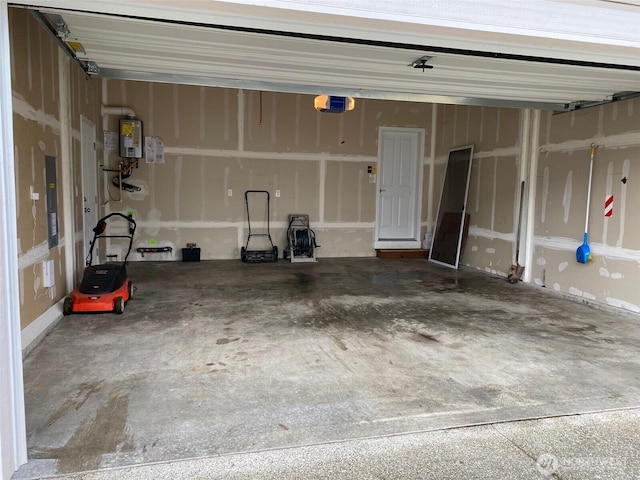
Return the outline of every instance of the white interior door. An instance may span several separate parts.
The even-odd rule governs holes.
[[[86,258],[93,235],[93,229],[97,223],[98,219],[97,169],[95,144],[96,140],[96,132],[95,125],[83,116],[81,118],[81,133],[82,141],[81,145],[82,163],[83,195],[83,221],[84,243],[84,254]],[[95,246],[94,253],[94,258],[99,258],[98,245]]]
[[[377,213],[375,248],[420,248],[420,225],[424,146],[424,129],[392,128],[381,127],[379,134]]]

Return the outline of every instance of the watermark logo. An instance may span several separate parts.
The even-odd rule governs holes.
[[[536,465],[538,472],[547,477],[560,472],[569,470],[578,471],[610,471],[618,469],[625,466],[626,462],[625,458],[605,457],[558,457],[550,453],[544,453],[537,458]]]
[[[560,463],[558,459],[555,455],[548,453],[544,453],[538,457],[536,464],[537,470],[542,474],[546,476],[550,476],[558,470],[560,466]]]

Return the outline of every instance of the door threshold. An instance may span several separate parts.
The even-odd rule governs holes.
[[[376,254],[378,258],[392,259],[407,258],[425,258],[425,259],[429,257],[429,249],[377,249]]]

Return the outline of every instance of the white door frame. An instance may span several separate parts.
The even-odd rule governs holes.
[[[0,480],[9,480],[16,469],[27,461],[26,434],[20,320],[18,253],[16,220],[17,216],[15,182],[12,97],[8,10],[7,0],[0,0],[0,226],[0,248],[4,253],[0,257],[0,289],[2,293],[0,304],[0,346]]]
[[[421,248],[421,229],[422,195],[424,172],[425,130],[421,128],[387,127],[379,127],[378,144],[378,171],[376,187],[376,215],[374,248],[378,249],[391,248]],[[415,175],[417,179],[414,199],[415,203],[415,229],[413,238],[405,241],[389,241],[379,240],[380,195],[380,175],[383,157],[382,144],[382,137],[385,132],[414,133],[418,135],[418,149]]]

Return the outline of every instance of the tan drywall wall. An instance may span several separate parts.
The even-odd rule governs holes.
[[[533,279],[536,284],[585,299],[640,312],[640,297],[637,286],[640,281],[640,219],[637,213],[640,195],[640,101],[636,99],[571,113],[557,115],[543,114],[541,129],[541,152],[539,160],[534,245]],[[589,224],[589,240],[593,261],[583,264],[576,261],[576,250],[581,243],[584,229],[591,143],[598,147],[595,154]],[[604,201],[607,194],[614,195],[613,217],[604,217]]]
[[[144,135],[161,137],[165,147],[165,164],[147,164],[143,158],[127,182],[140,187],[140,192],[124,192],[122,203],[111,202],[104,211],[133,211],[139,226],[134,247],[171,246],[173,253],[145,254],[144,260],[181,260],[181,248],[194,241],[201,249],[201,259],[238,258],[240,247],[245,244],[247,232],[244,192],[248,190],[268,190],[271,195],[271,235],[281,252],[284,247],[289,213],[309,214],[312,227],[318,235],[318,256],[374,256],[374,230],[376,210],[376,183],[370,183],[367,167],[376,165],[378,152],[378,130],[380,126],[424,128],[428,137],[431,127],[431,105],[357,99],[355,111],[339,114],[322,114],[313,109],[313,96],[214,88],[103,80],[103,104],[130,107],[144,123]],[[119,160],[116,152],[108,151],[104,163],[114,168]],[[102,181],[115,199],[119,194],[110,183],[110,175],[105,174]],[[106,129],[116,133],[118,118],[110,115]],[[120,254],[123,248],[114,241],[110,252]],[[264,215],[257,218],[254,228],[263,229]],[[131,260],[143,260],[142,256],[134,251]]]
[[[21,316],[21,327],[25,327],[42,315],[66,294],[65,256],[69,244],[72,249],[71,256],[80,257],[82,250],[81,235],[64,236],[63,227],[65,218],[62,181],[63,170],[70,162],[76,175],[72,176],[75,198],[80,201],[75,207],[73,213],[77,229],[82,230],[81,218],[82,214],[79,125],[81,113],[94,118],[97,110],[95,83],[85,79],[84,75],[76,65],[70,66],[72,152],[73,158],[64,161],[61,157],[58,46],[28,11],[21,9],[9,9],[11,49],[16,190]],[[45,167],[45,156],[56,157],[57,197],[59,246],[49,249],[48,242]],[[43,269],[42,262],[53,259],[55,276],[55,287],[42,287]],[[39,195],[38,199],[32,199],[31,192]]]
[[[474,159],[472,163],[466,213],[470,215],[469,235],[461,253],[460,264],[491,273],[506,276],[513,261],[513,246],[515,239],[515,203],[520,190],[518,181],[520,154],[519,147],[520,141],[521,111],[514,109],[466,106],[440,105],[437,110],[436,167],[435,172],[436,206],[440,194],[449,150],[473,144],[474,150]]]

